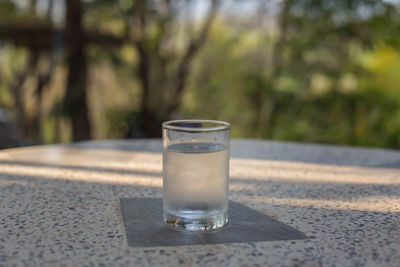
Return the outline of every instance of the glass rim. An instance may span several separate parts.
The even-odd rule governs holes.
[[[220,131],[229,130],[230,128],[230,124],[229,122],[214,120],[192,119],[185,119],[181,120],[175,120],[167,121],[162,123],[162,127],[163,129],[180,131],[191,132],[207,132]],[[175,123],[208,123],[217,125],[218,126],[204,127],[187,127],[177,126],[171,125]]]

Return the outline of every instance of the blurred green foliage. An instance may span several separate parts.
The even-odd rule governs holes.
[[[261,28],[240,32],[234,30],[231,26],[220,22],[215,27],[209,45],[199,57],[190,88],[187,92],[182,112],[187,116],[224,119],[233,122],[233,137],[246,137],[352,145],[400,148],[400,51],[398,46],[400,39],[399,7],[379,1],[342,1],[286,1],[288,12],[280,17],[280,22],[285,25],[286,36],[282,37],[272,35]]]
[[[174,118],[199,118],[224,120],[232,122],[232,137],[241,137],[365,146],[400,148],[400,3],[393,1],[345,0],[289,0],[276,3],[277,10],[268,14],[233,16],[220,15],[213,25],[207,43],[196,57],[179,109],[174,114]],[[141,92],[138,76],[138,54],[129,46],[124,46],[118,51],[106,51],[93,47],[86,49],[91,65],[90,84],[89,88],[91,117],[95,127],[95,138],[124,138],[132,126],[140,123],[139,105]],[[128,19],[132,1],[95,0],[86,2],[85,27],[120,34],[124,32],[123,21]],[[44,142],[69,141],[65,137],[60,139],[54,137],[55,113],[58,97],[52,97],[44,121],[45,127]],[[9,1],[5,1],[0,8],[0,18],[17,16],[17,7]],[[2,46],[0,52],[10,53],[11,46]],[[2,56],[0,62],[3,67],[10,63]],[[64,83],[60,77],[51,85],[58,88],[56,83]],[[3,99],[4,108],[11,106],[10,101]],[[4,85],[0,85],[1,95],[6,95]],[[65,71],[62,67],[58,70],[61,76]],[[160,38],[154,30],[154,40]],[[274,20],[263,20],[263,15]],[[177,25],[177,38],[181,38]]]

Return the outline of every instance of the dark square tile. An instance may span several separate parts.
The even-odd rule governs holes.
[[[234,201],[230,201],[229,206],[229,221],[228,225],[221,229],[204,232],[196,232],[177,230],[162,223],[162,199],[152,198],[121,198],[120,201],[126,232],[129,247],[173,246],[184,245],[209,244],[232,243],[283,240],[305,239],[308,237],[301,232],[272,218]]]

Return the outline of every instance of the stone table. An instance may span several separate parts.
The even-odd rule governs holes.
[[[120,198],[131,198],[162,197],[162,172],[161,140],[147,140],[96,141],[62,145],[54,145],[20,148],[0,151],[0,265],[94,265],[193,266],[221,266],[276,265],[337,266],[400,266],[400,153],[392,150],[356,148],[250,140],[231,140],[230,186],[230,199],[271,217],[305,234],[308,239],[298,240],[158,247],[128,247],[120,206]]]

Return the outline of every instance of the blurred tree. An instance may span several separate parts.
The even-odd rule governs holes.
[[[65,99],[65,106],[67,113],[71,117],[73,137],[75,141],[90,139],[91,135],[91,131],[90,122],[88,117],[87,96],[87,64],[84,39],[84,33],[82,24],[83,8],[80,0],[66,0],[66,23],[65,30],[67,39],[75,41],[66,44],[66,48],[68,64],[68,75]]]
[[[224,24],[220,24],[220,29],[211,35],[211,42],[213,46],[202,54],[183,108],[183,114],[231,120],[238,128],[231,133],[237,136],[361,145],[400,147],[400,121],[394,120],[398,115],[400,92],[392,75],[397,69],[395,63],[390,71],[373,74],[363,63],[364,53],[375,50],[383,45],[390,54],[391,62],[397,62],[395,55],[399,52],[400,6],[394,1],[342,0],[338,1],[312,0],[287,0],[281,1],[274,15],[276,23],[274,29],[269,31],[257,16],[271,15],[266,8],[258,7],[251,26],[242,31],[244,21],[228,21]],[[381,80],[371,81],[372,77],[387,77],[386,82]],[[219,107],[203,109],[213,103]],[[389,82],[392,90],[383,87]],[[389,63],[386,59],[383,64],[387,68]],[[267,2],[259,1],[261,6]]]
[[[109,45],[131,44],[136,50],[139,57],[137,74],[141,84],[142,93],[139,108],[131,131],[133,136],[141,135],[151,137],[160,136],[160,123],[169,118],[178,109],[182,93],[184,91],[192,62],[195,56],[204,44],[207,38],[208,32],[216,15],[219,4],[219,0],[210,0],[209,10],[205,16],[204,21],[195,34],[191,32],[184,48],[182,39],[177,38],[176,28],[183,24],[180,11],[176,8],[180,1],[162,1],[140,0],[135,1],[95,0],[85,4],[80,0],[65,1],[65,28],[59,31],[46,20],[32,25],[13,23],[0,24],[0,39],[12,41],[16,44],[30,49],[40,53],[50,52],[54,49],[64,48],[68,67],[68,75],[63,103],[62,114],[69,116],[72,127],[73,140],[77,141],[91,138],[91,130],[87,102],[87,81],[88,65],[86,53],[86,46],[91,43],[101,47]],[[125,26],[124,32],[118,37],[108,34],[101,34],[96,31],[85,31],[83,23],[83,18],[85,11],[84,7],[96,10],[104,6],[118,7]],[[43,88],[51,79],[51,71],[45,76],[38,77],[38,100],[40,105]],[[31,0],[29,10],[34,14],[37,1]],[[54,41],[58,38],[64,40],[63,46],[54,47]],[[21,105],[17,105],[20,109],[20,117],[23,121],[26,117]],[[13,90],[17,100],[18,90]],[[48,5],[49,9],[53,7],[51,0]],[[35,70],[36,66],[32,64],[30,69]],[[38,116],[34,121],[41,122]],[[11,1],[9,9],[14,6]],[[184,22],[190,24],[191,19]],[[191,1],[186,1],[189,6]],[[51,15],[51,10],[46,13]]]
[[[87,97],[87,65],[85,48],[89,44],[105,47],[121,46],[124,41],[123,38],[94,31],[84,31],[82,24],[82,17],[84,12],[81,0],[66,1],[65,16],[65,28],[60,30],[53,26],[51,17],[53,5],[53,0],[48,1],[46,16],[44,18],[37,15],[36,9],[38,4],[36,0],[30,0],[27,10],[29,17],[19,18],[16,12],[17,8],[13,1],[2,1],[3,13],[7,8],[9,20],[0,18],[0,40],[11,41],[16,45],[27,48],[28,56],[26,67],[13,75],[14,80],[9,87],[14,100],[14,106],[16,111],[18,124],[22,132],[28,134],[24,138],[30,137],[37,142],[41,143],[42,107],[43,90],[50,81],[54,67],[54,50],[65,49],[68,66],[68,74],[62,111],[70,120],[72,127],[72,135],[74,141],[82,140],[91,138],[91,128],[88,116]],[[29,120],[30,116],[26,113],[23,99],[25,82],[29,76],[33,76],[36,80],[35,100],[37,109],[33,119]],[[37,63],[42,60],[47,61],[47,68],[41,71]],[[60,110],[59,106],[54,109]],[[10,16],[13,11],[14,15]]]
[[[49,81],[49,74],[42,74],[38,69],[38,64],[43,54],[41,50],[34,46],[28,48],[27,60],[24,68],[14,73],[12,80],[8,81],[8,84],[11,90],[11,94],[13,98],[13,102],[16,112],[17,125],[19,129],[19,134],[23,140],[27,138],[26,133],[36,139],[40,139],[41,106],[42,92],[43,88]],[[37,107],[37,115],[34,120],[27,120],[26,108],[24,102],[24,85],[29,76],[37,74],[37,83],[34,97],[36,98],[38,104]],[[16,7],[14,3],[10,1],[6,1],[2,3],[2,11],[9,14],[5,15],[6,20],[12,21],[16,16]],[[30,20],[35,24],[41,23],[37,16],[36,7],[36,1],[32,0],[29,2],[28,15]],[[0,35],[9,33],[13,32],[7,27],[0,27]]]
[[[209,30],[216,15],[219,4],[219,0],[210,0],[210,6],[202,24],[198,30],[198,34],[188,33],[189,39],[185,48],[181,48],[177,34],[173,29],[174,25],[181,23],[176,5],[179,1],[171,1],[167,0],[161,1],[140,0],[132,2],[131,8],[125,9],[126,21],[126,31],[133,43],[139,57],[138,74],[142,87],[142,92],[139,111],[135,119],[134,131],[143,131],[143,135],[149,137],[161,137],[160,124],[164,121],[170,119],[172,114],[177,111],[191,71],[192,60],[205,43]],[[188,24],[192,21],[188,20],[183,22]],[[137,132],[130,135],[137,136]]]
[[[378,120],[374,120],[376,109],[385,109],[387,113],[380,115],[382,119],[388,120],[394,113],[394,106],[398,105],[398,101],[389,97],[385,92],[375,93],[360,84],[351,85],[351,89],[347,91],[345,81],[350,77],[356,77],[360,80],[369,76],[368,71],[357,62],[358,52],[374,49],[381,43],[398,43],[400,39],[392,35],[398,36],[399,26],[399,6],[393,1],[343,0],[333,2],[325,0],[313,0],[293,1],[289,0],[284,2],[279,19],[281,27],[278,40],[279,48],[275,54],[279,59],[280,63],[274,67],[283,70],[280,75],[276,71],[272,77],[274,81],[274,88],[279,88],[279,81],[289,78],[296,81],[296,94],[292,96],[298,98],[289,102],[287,106],[278,108],[274,117],[277,124],[271,126],[276,130],[262,135],[273,139],[279,136],[289,139],[310,140],[324,142],[344,143],[356,145],[386,144],[372,135],[367,139],[361,137],[374,133],[381,136],[390,132],[399,134],[400,126],[394,127],[390,130]],[[279,130],[286,120],[302,122],[304,126],[297,129],[303,128],[302,133],[292,135],[289,128]],[[400,140],[394,141],[391,145],[400,146]],[[373,99],[369,97],[372,92],[377,98]],[[296,114],[296,119],[287,117]],[[369,106],[371,110],[365,110],[365,106]],[[293,121],[288,124],[293,126]]]
[[[400,63],[400,7],[397,1],[341,0],[288,0],[280,1],[208,0],[80,0],[65,1],[62,10],[64,14],[53,23],[53,17],[59,7],[59,1],[49,0],[44,10],[44,1],[22,1],[2,0],[0,5],[0,104],[2,108],[11,109],[25,136],[37,141],[57,142],[61,139],[48,138],[50,132],[42,128],[57,128],[59,132],[69,132],[70,123],[74,141],[94,137],[155,137],[160,135],[160,123],[165,120],[185,116],[229,120],[236,126],[232,128],[233,136],[377,146],[400,147],[400,90],[398,76]],[[204,11],[196,15],[199,1]],[[111,120],[110,128],[105,131],[107,118]],[[220,2],[224,4],[218,17]],[[55,97],[54,88],[60,88]],[[102,129],[103,135],[98,135],[98,129]],[[60,121],[64,131],[58,127]]]

